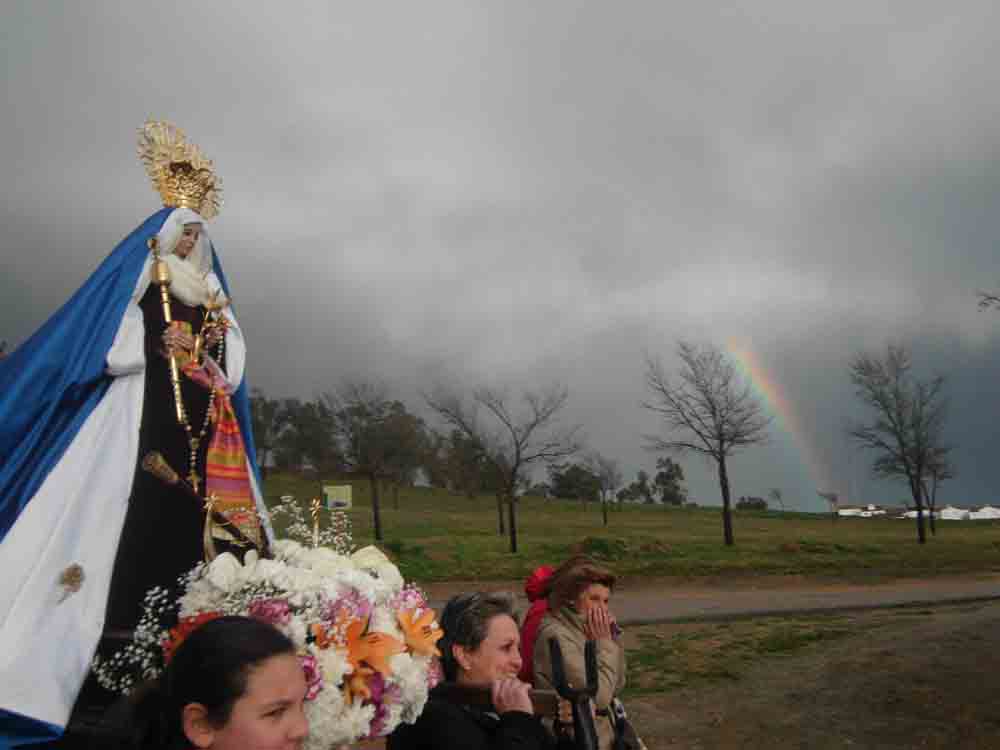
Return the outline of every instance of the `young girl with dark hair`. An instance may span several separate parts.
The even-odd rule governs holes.
[[[226,616],[212,620],[193,631],[177,649],[160,678],[138,689],[131,700],[129,720],[125,729],[130,747],[141,750],[298,750],[309,732],[304,710],[306,683],[301,662],[288,638],[268,624],[245,617]]]

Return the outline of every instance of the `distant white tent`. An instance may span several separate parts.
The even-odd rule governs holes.
[[[969,516],[971,520],[989,520],[1000,519],[1000,509],[987,505],[977,510],[970,512]]]
[[[970,512],[967,510],[954,507],[949,505],[940,510],[938,517],[942,520],[969,520],[970,516]]]
[[[878,516],[882,516],[887,514],[886,510],[874,504],[868,504],[863,507],[851,506],[838,508],[837,514],[842,517],[861,517],[868,518]]]
[[[916,519],[919,513],[915,510],[911,510],[904,513],[902,517],[909,519]],[[924,508],[922,511],[923,516],[926,518],[930,518],[932,514],[929,509]],[[940,517],[940,512],[935,512],[933,517],[937,518]]]

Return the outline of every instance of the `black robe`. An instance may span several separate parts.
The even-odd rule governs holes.
[[[141,614],[141,605],[146,591],[154,586],[166,587],[177,594],[177,579],[203,559],[203,527],[205,515],[203,505],[182,490],[171,486],[137,466],[112,577],[105,626],[105,630],[127,630],[135,627]],[[151,284],[139,303],[144,316],[146,367],[142,418],[140,427],[138,462],[150,451],[159,451],[174,470],[184,478],[188,474],[190,449],[186,431],[177,421],[169,364],[162,352],[162,335],[166,329],[158,286]],[[181,373],[181,386],[185,411],[194,436],[200,433],[206,417],[210,395],[207,389],[193,382]],[[205,315],[204,307],[191,308],[171,296],[171,311],[174,321],[187,321],[195,334],[200,331]],[[206,455],[213,428],[210,424],[198,448],[195,469],[201,479],[199,490],[204,495]]]

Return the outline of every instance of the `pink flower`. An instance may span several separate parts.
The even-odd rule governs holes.
[[[385,722],[389,712],[390,705],[398,703],[401,698],[401,689],[396,685],[387,683],[381,674],[375,673],[369,683],[369,687],[371,691],[371,698],[365,701],[365,705],[375,705],[375,711],[367,739],[375,739],[385,734]]]
[[[306,700],[312,700],[319,694],[323,687],[323,679],[320,667],[314,656],[307,654],[302,657],[302,666],[307,685]]]
[[[248,612],[249,616],[272,625],[288,625],[291,615],[289,605],[285,599],[272,599],[258,600],[251,603]]]
[[[390,609],[397,612],[403,610],[415,610],[418,614],[423,610],[428,608],[426,600],[421,590],[409,583],[402,591],[395,595],[388,605]]]
[[[328,603],[323,619],[334,622],[341,618],[344,612],[355,619],[366,620],[370,617],[373,607],[372,603],[357,591],[353,590]]]

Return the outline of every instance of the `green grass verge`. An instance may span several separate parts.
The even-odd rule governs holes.
[[[519,553],[510,554],[508,537],[498,536],[495,502],[492,497],[469,498],[427,488],[402,488],[396,504],[391,489],[382,491],[383,547],[399,565],[406,579],[418,582],[521,579],[537,565],[558,563],[574,552],[585,552],[607,562],[628,584],[655,577],[731,580],[759,576],[795,575],[834,580],[866,581],[965,573],[1000,572],[1000,522],[938,522],[938,534],[925,545],[916,544],[914,522],[892,519],[840,519],[833,523],[828,516],[773,512],[734,512],[735,547],[723,546],[720,509],[630,506],[612,511],[606,528],[598,505],[526,497],[518,504]],[[352,482],[354,507],[350,512],[357,547],[375,542],[368,482]],[[270,504],[286,493],[303,500],[319,495],[322,482],[278,473],[265,481],[265,494]]]

